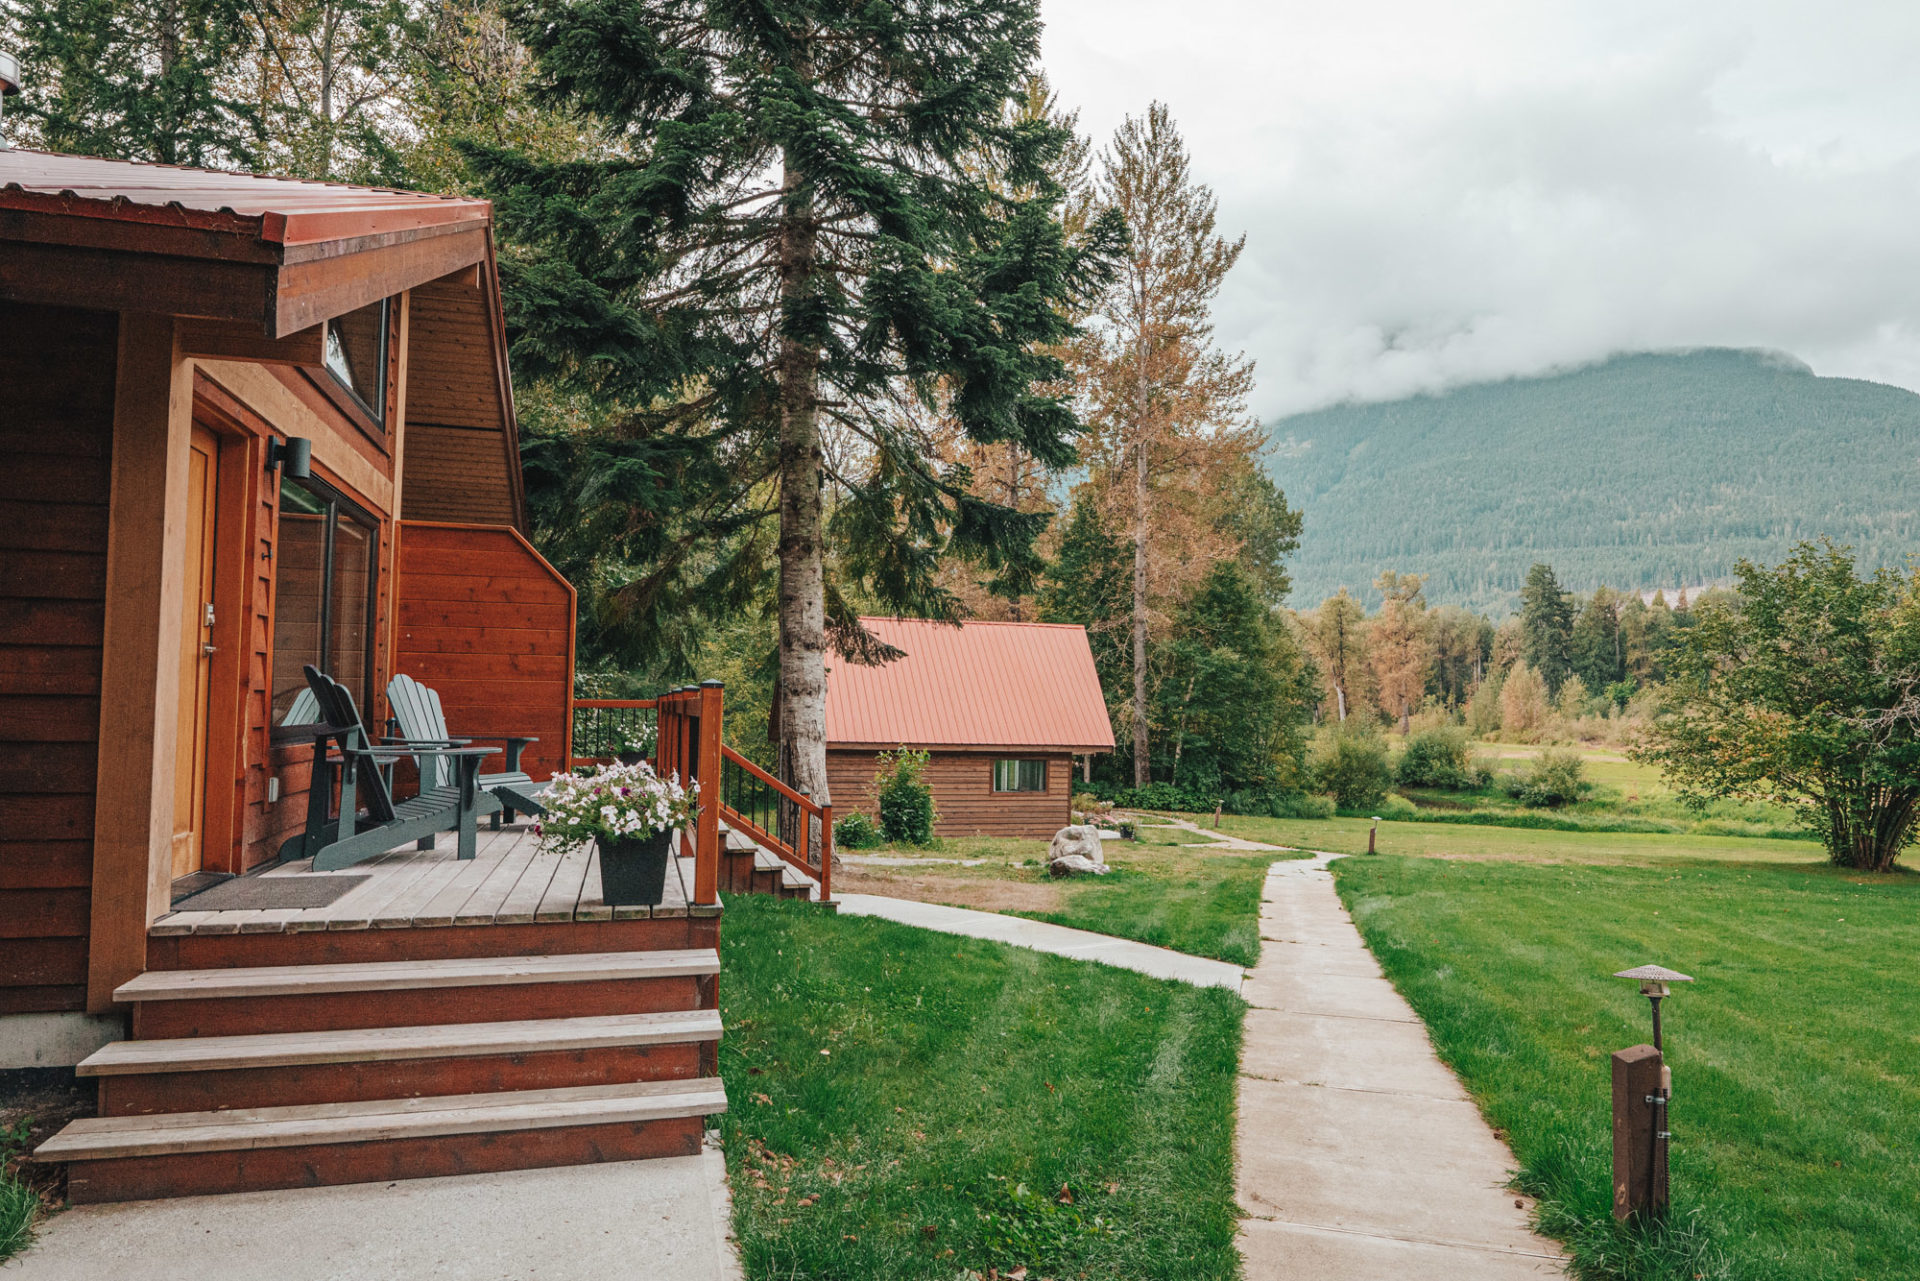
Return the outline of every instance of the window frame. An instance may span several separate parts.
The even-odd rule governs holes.
[[[325,506],[326,527],[322,548],[321,576],[325,588],[320,594],[317,632],[320,642],[320,669],[338,677],[337,656],[332,653],[333,637],[334,580],[338,525],[344,516],[369,534],[367,584],[366,638],[363,668],[360,673],[362,693],[369,702],[375,686],[380,582],[380,550],[383,532],[380,518],[337,487],[316,474],[303,479],[281,476],[281,492],[275,494],[274,539],[274,651],[269,657],[269,719],[279,715],[273,706],[279,691],[274,687],[279,650],[280,568],[283,559],[280,521],[284,511],[284,486],[293,485],[303,489]],[[362,715],[368,714],[368,706],[361,706]]]
[[[990,784],[992,792],[997,795],[1044,794],[1050,790],[1050,774],[1049,763],[1046,758],[1018,757],[995,757],[990,768]],[[1021,767],[1034,766],[1038,768],[1039,787],[1022,786],[1024,771]],[[1002,766],[1013,766],[1013,785],[1002,787],[1001,782]]]
[[[387,432],[387,410],[392,373],[394,298],[390,295],[367,307],[379,307],[379,343],[377,365],[379,384],[377,391],[378,405],[370,404],[324,359],[325,331],[349,314],[367,308],[357,308],[322,322],[323,355],[320,370],[325,376],[324,386],[337,402],[345,400],[343,407],[360,414],[375,435],[384,436]]]

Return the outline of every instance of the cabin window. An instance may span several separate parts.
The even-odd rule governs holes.
[[[1002,759],[993,763],[993,792],[1045,792],[1047,788],[1046,760]]]
[[[320,481],[283,478],[274,561],[276,568],[273,669],[274,720],[280,723],[306,686],[302,666],[310,663],[346,685],[364,712],[372,679],[375,569],[378,527],[374,519]]]
[[[386,398],[388,351],[388,299],[325,321],[323,352],[325,368],[335,381],[376,424],[383,424]]]

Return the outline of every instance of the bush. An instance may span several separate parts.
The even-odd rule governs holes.
[[[1384,797],[1392,777],[1387,745],[1378,733],[1362,729],[1342,728],[1321,743],[1316,752],[1314,773],[1319,789],[1330,794],[1337,808],[1347,810],[1371,809],[1377,807]]]
[[[836,819],[834,825],[834,840],[837,848],[854,850],[874,848],[884,844],[882,833],[873,818],[864,812],[855,810]]]
[[[1375,813],[1382,819],[1401,821],[1413,821],[1419,817],[1419,810],[1412,802],[1401,796],[1394,794],[1387,794],[1375,809]]]
[[[1471,788],[1475,781],[1466,731],[1460,728],[1439,728],[1414,734],[1408,740],[1397,769],[1396,777],[1400,786],[1433,788],[1458,791]]]
[[[880,755],[880,768],[875,777],[873,788],[878,810],[880,831],[888,842],[913,846],[926,846],[932,844],[938,816],[931,790],[924,777],[929,758],[927,752],[904,749]]]
[[[1578,801],[1591,786],[1583,780],[1583,760],[1576,751],[1549,749],[1534,758],[1527,772],[1510,775],[1505,784],[1507,793],[1522,804],[1534,808],[1556,808]]]
[[[1214,793],[1165,782],[1154,782],[1142,787],[1124,790],[1120,793],[1119,804],[1126,808],[1167,811],[1210,812],[1220,800]]]

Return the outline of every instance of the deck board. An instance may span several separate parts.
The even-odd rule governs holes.
[[[604,920],[686,915],[691,862],[671,862],[663,903],[655,908],[610,908],[603,902],[597,856],[590,843],[559,852],[542,852],[531,824],[517,824],[498,831],[482,830],[474,860],[458,861],[454,835],[442,833],[432,850],[399,849],[340,873],[369,878],[328,907],[175,912],[161,918],[150,929],[157,936],[461,925],[515,924],[535,921]],[[336,875],[310,872],[304,863],[290,863],[256,874],[269,876]]]

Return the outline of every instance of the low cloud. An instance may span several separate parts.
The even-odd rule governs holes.
[[[1258,362],[1257,410],[1267,417],[1350,399],[1379,399],[1593,362],[1617,351],[1718,346],[1776,349],[1804,359],[1822,374],[1865,377],[1920,389],[1920,76],[1920,5],[1849,4],[1844,25],[1822,4],[1467,1],[1450,6],[1370,0],[1345,4],[1188,2],[1176,11],[1147,0],[1049,0],[1047,66],[1097,142],[1153,97],[1169,101],[1194,153],[1196,173],[1220,194],[1222,231],[1247,233],[1247,249],[1218,306],[1219,337]]]

